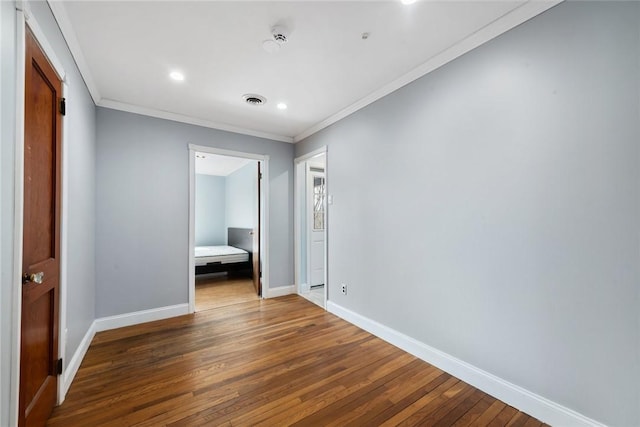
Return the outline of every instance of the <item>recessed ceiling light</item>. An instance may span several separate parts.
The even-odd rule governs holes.
[[[282,102],[281,102],[277,104],[277,108],[280,110],[286,110],[287,108],[287,104],[286,104]]]
[[[405,5],[409,5],[414,3],[417,1],[415,0],[401,0],[401,3]]]
[[[185,77],[183,73],[176,71],[174,71],[169,74],[170,78],[176,81],[184,81]]]

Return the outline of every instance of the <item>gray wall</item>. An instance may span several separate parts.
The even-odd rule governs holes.
[[[67,165],[69,182],[68,191],[68,238],[67,325],[68,330],[65,366],[76,350],[82,338],[95,318],[94,305],[95,277],[95,107],[46,2],[29,2],[31,11],[67,73],[69,86],[67,115],[66,142],[69,155]],[[2,137],[1,166],[2,203],[0,213],[2,241],[0,304],[0,340],[2,347],[0,354],[0,425],[8,425],[9,367],[8,349],[10,332],[11,292],[13,284],[13,220],[15,128],[15,78],[16,60],[15,41],[16,19],[15,4],[11,2],[0,2],[2,13]]]
[[[269,217],[270,287],[284,286],[293,284],[292,193],[293,153],[294,147],[290,144],[268,140],[102,108],[97,108],[97,260],[96,312],[98,317],[132,312],[183,303],[188,301],[188,143],[270,156],[269,187],[270,205]],[[150,163],[154,168],[144,167]]]
[[[556,7],[296,145],[296,157],[324,145],[329,145],[328,178],[335,203],[329,207],[329,290],[332,301],[522,387],[606,424],[621,426],[640,425],[640,265],[638,261],[640,224],[640,87],[640,6],[638,2],[569,2]],[[339,283],[348,283],[348,295],[339,294]]]
[[[257,203],[258,198],[257,193],[257,162],[251,162],[226,177],[226,221],[227,227],[252,228],[256,227],[258,222],[257,213],[258,208]]]
[[[201,174],[196,174],[195,187],[195,244],[198,246],[205,246],[226,245],[227,241],[226,222],[226,177]]]

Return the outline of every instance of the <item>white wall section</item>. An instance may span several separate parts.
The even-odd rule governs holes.
[[[290,144],[221,131],[103,108],[97,108],[98,147],[97,152],[97,291],[96,299],[98,317],[104,317],[187,303],[188,295],[189,144],[265,155],[269,155],[269,285],[275,287],[293,283],[292,193],[293,155],[294,147]]]
[[[257,162],[253,161],[234,172],[226,177],[226,202],[225,206],[227,227],[250,228],[255,228],[258,223],[258,190],[257,186],[258,174],[258,169]]]
[[[297,144],[296,157],[324,145],[330,146],[328,167],[334,204],[329,206],[329,289],[332,302],[532,393],[596,421],[613,426],[640,425],[640,241],[640,2],[565,2]],[[339,283],[349,284],[348,295],[339,293]]]
[[[226,177],[201,174],[195,174],[195,246],[214,246],[227,244],[226,215]]]

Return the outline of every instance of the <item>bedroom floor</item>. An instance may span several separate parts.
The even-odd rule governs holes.
[[[239,277],[229,277],[225,274],[220,275],[211,275],[199,277],[196,276],[195,286],[196,294],[196,311],[202,311],[246,302],[259,300],[250,278]]]

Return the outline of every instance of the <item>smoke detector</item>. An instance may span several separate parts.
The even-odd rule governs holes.
[[[242,96],[244,97],[243,98],[246,103],[250,105],[257,106],[263,105],[267,102],[266,98],[260,95],[256,94],[246,94]]]
[[[272,28],[272,34],[273,38],[277,43],[282,44],[287,42],[288,40],[288,36],[290,35],[289,30],[285,27],[281,25],[277,25]]]

